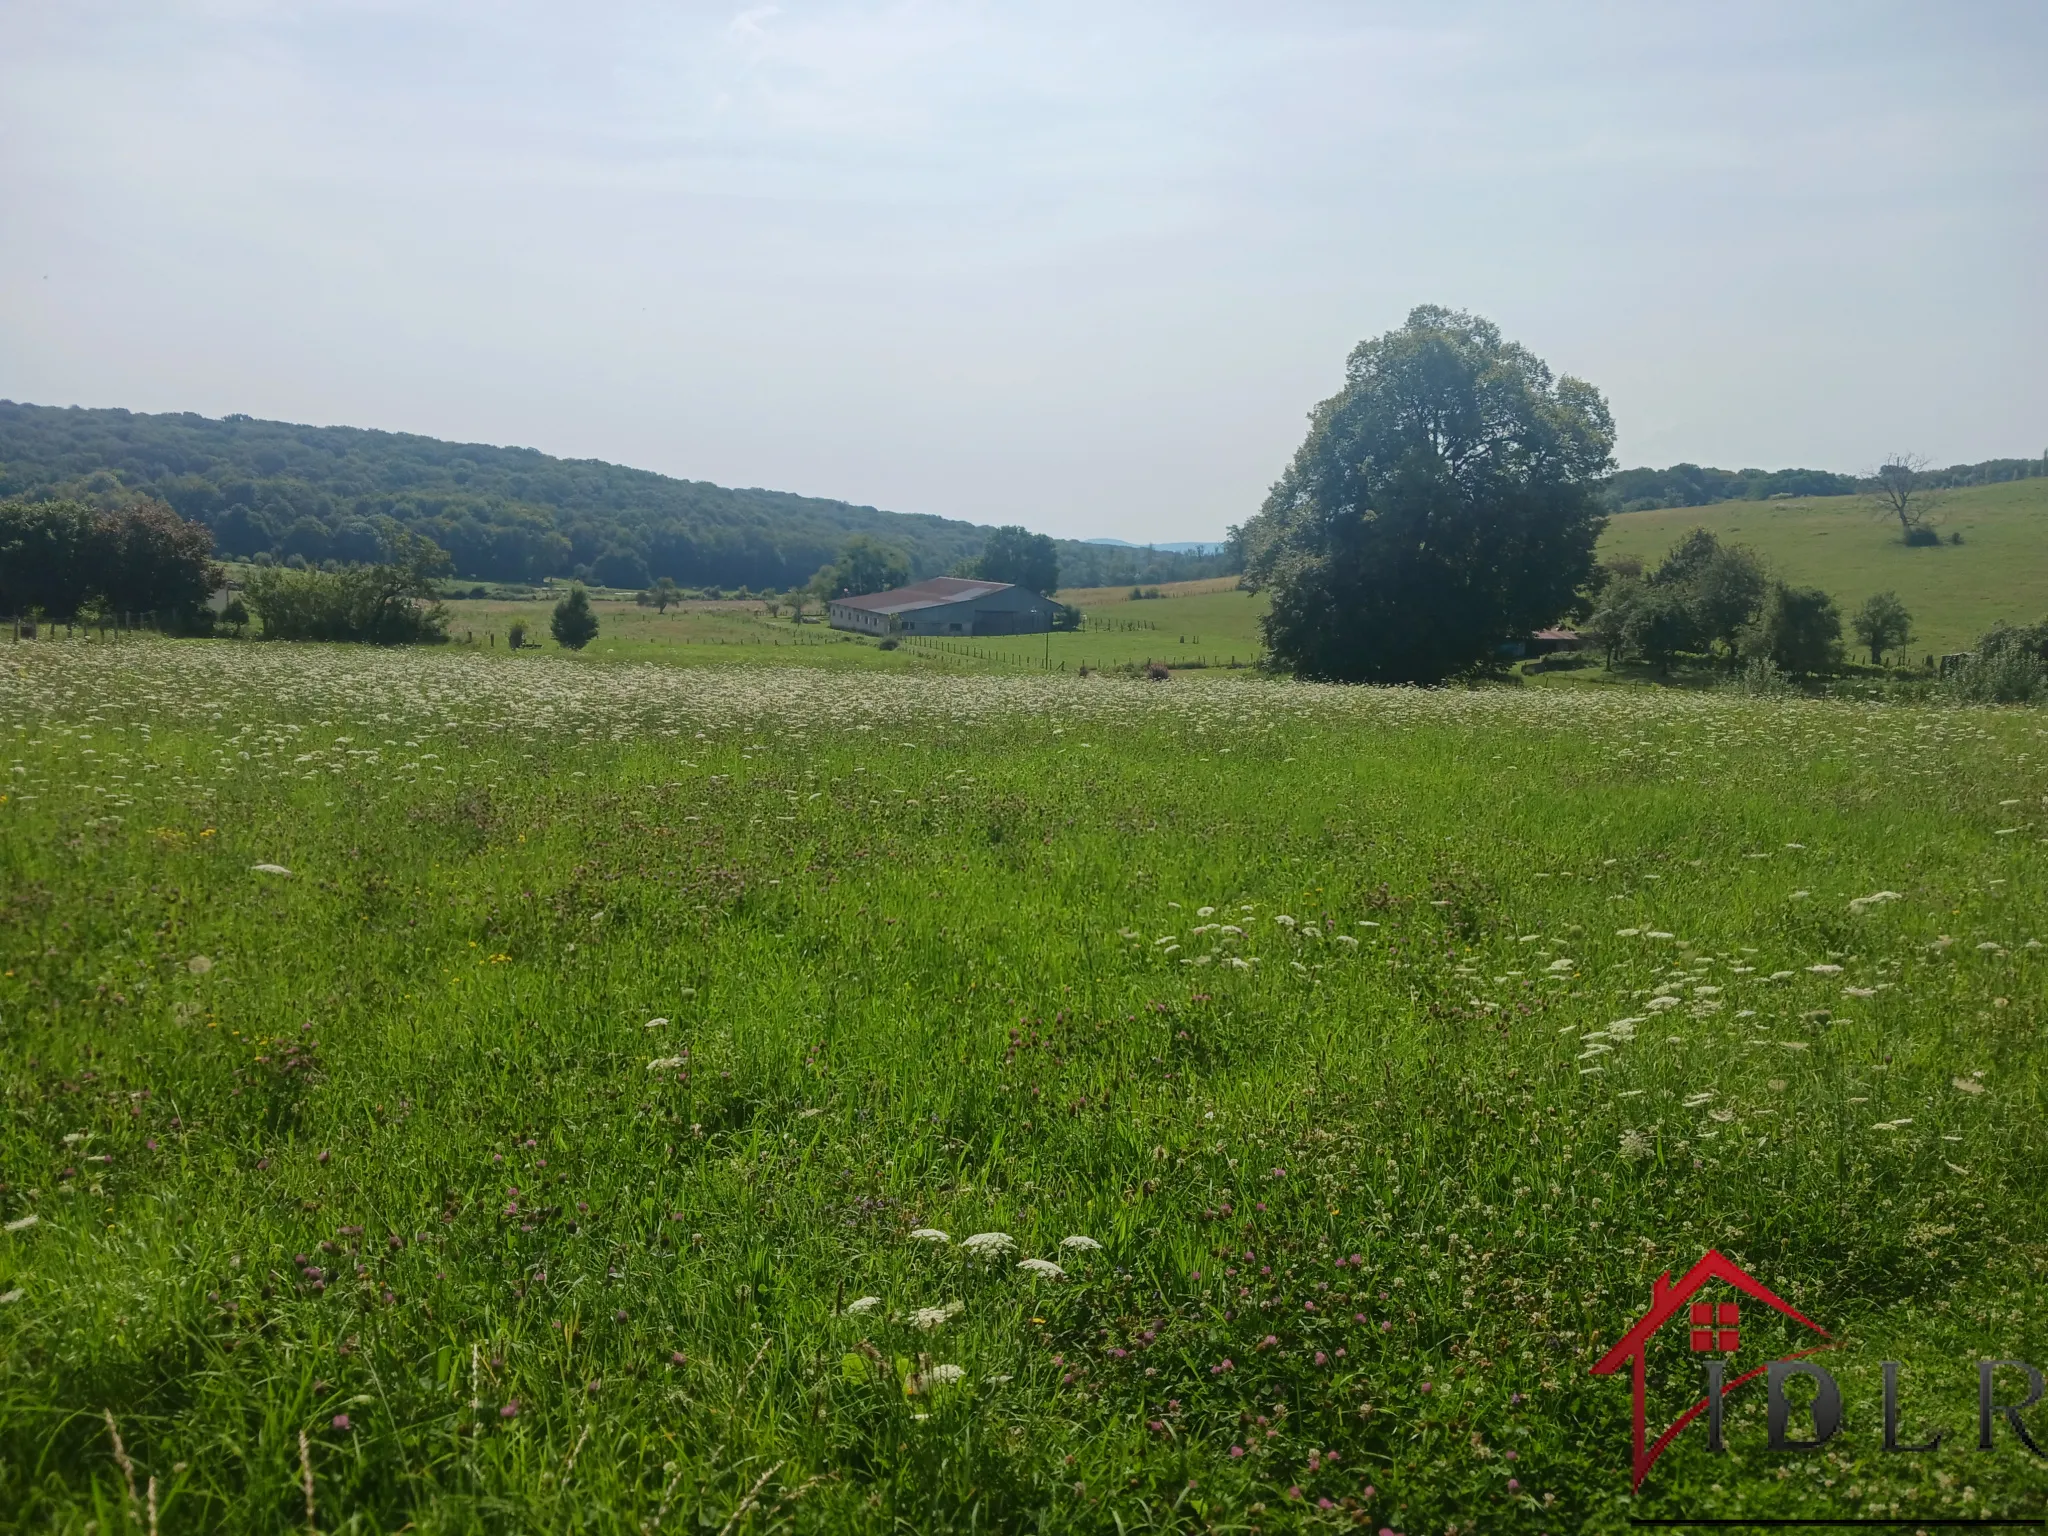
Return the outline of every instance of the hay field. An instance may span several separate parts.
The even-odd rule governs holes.
[[[2039,714],[1626,690],[1443,692],[636,664],[483,654],[152,641],[30,644],[0,652],[0,1530],[209,1531],[1619,1531],[1641,1515],[2038,1515],[2045,1473],[2001,1423],[1993,1452],[1975,1451],[1975,1359],[2048,1361],[2043,1032],[2048,722]],[[1759,1387],[1731,1395],[1725,1456],[1689,1430],[1631,1498],[1627,1382],[1588,1373],[1653,1291],[1716,1247],[1832,1333],[1850,1425],[1822,1455],[1766,1452]],[[1875,1404],[1880,1361],[1904,1363],[1907,1439],[1946,1427],[1939,1452],[1884,1455]],[[1699,1362],[1679,1340],[1651,1374],[1658,1423],[1698,1394]],[[1792,1344],[1765,1309],[1745,1312],[1743,1370]]]

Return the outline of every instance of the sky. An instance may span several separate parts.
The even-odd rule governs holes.
[[[382,427],[1084,537],[1211,539],[1256,510],[1355,346],[1426,302],[1470,309],[1610,399],[1623,463],[1863,469],[1898,451],[1950,463],[2048,450],[2048,31],[2040,0],[1591,3],[825,0],[733,5],[623,0],[0,0],[0,398]]]

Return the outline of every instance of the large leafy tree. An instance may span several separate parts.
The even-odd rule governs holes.
[[[0,501],[0,610],[13,615],[39,611],[51,619],[70,619],[98,589],[101,562],[97,515],[78,501]]]
[[[121,613],[156,613],[165,619],[195,613],[223,579],[212,559],[212,534],[204,525],[184,520],[162,502],[147,502],[102,512],[76,501],[0,501],[0,612],[23,613],[39,609],[52,619],[70,619],[93,600]]]
[[[146,503],[106,517],[100,524],[100,595],[111,608],[121,612],[193,612],[211,596],[224,577],[212,558],[214,536],[205,525],[183,519],[163,503]]]
[[[1311,413],[1311,432],[1243,536],[1251,582],[1272,593],[1264,635],[1273,663],[1304,677],[1346,681],[1434,683],[1471,670],[1514,640],[1568,612],[1592,568],[1594,544],[1601,527],[1600,481],[1611,466],[1613,423],[1600,392],[1577,378],[1556,379],[1542,361],[1476,316],[1433,306],[1414,309],[1404,327],[1358,345],[1348,361],[1346,387]]]
[[[865,595],[905,585],[909,580],[909,563],[903,552],[864,535],[856,535],[845,544],[836,563],[820,570],[813,583],[821,599]]]
[[[972,575],[984,580],[1006,582],[1046,596],[1057,590],[1059,578],[1059,561],[1056,546],[1049,536],[1033,533],[1021,526],[998,527],[990,536],[982,554],[972,567]]]

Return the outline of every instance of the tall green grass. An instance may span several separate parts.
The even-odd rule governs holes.
[[[215,643],[35,644],[0,654],[0,1084],[0,1529],[146,1528],[189,1530],[1619,1530],[1640,1515],[2038,1514],[2044,1467],[2011,1441],[1974,1451],[1974,1358],[2048,1360],[2043,1314],[2043,716],[2031,713],[1745,700],[1632,691],[1454,693],[576,664],[564,660]],[[1825,1456],[1764,1453],[1759,1404],[1732,1399],[1727,1457],[1690,1431],[1630,1500],[1626,1381],[1586,1373],[1650,1291],[1716,1246],[1836,1334],[1851,1426]],[[1906,1362],[1908,1437],[1945,1423],[1952,1446],[1918,1457],[1880,1452],[1873,1385],[1881,1359]],[[1658,1423],[1699,1391],[1682,1342],[1653,1377]],[[1750,1312],[1743,1368],[1781,1346]]]

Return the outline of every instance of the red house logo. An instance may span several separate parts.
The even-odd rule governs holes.
[[[1655,1281],[1651,1307],[1590,1370],[1597,1375],[1613,1375],[1625,1364],[1632,1365],[1633,1487],[1639,1488],[1651,1467],[1675,1437],[1710,1405],[1703,1396],[1649,1444],[1646,1422],[1646,1385],[1648,1345],[1666,1324],[1681,1319],[1692,1353],[1733,1355],[1740,1344],[1740,1303],[1697,1301],[1691,1299],[1710,1283],[1723,1282],[1828,1340],[1829,1334],[1717,1251],[1710,1251],[1674,1285],[1668,1270]],[[1727,1381],[1723,1393],[1768,1372],[1768,1363]],[[1782,1358],[1793,1361],[1834,1346],[1829,1342]]]

